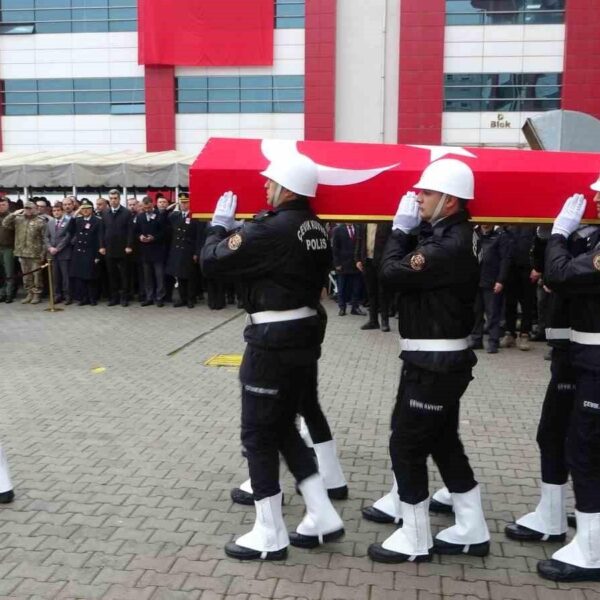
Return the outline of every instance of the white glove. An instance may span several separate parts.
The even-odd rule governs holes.
[[[228,231],[229,231],[235,228],[235,215],[237,203],[237,196],[231,191],[227,191],[222,195],[218,201],[212,218],[211,225],[216,226],[216,225],[224,227]]]
[[[396,214],[393,220],[392,230],[400,230],[408,234],[420,224],[421,220],[419,212],[419,205],[417,202],[417,194],[411,191],[405,194],[400,201]]]
[[[562,208],[553,225],[552,234],[559,234],[567,238],[579,227],[582,218],[586,207],[586,198],[581,194],[575,194],[567,199]]]

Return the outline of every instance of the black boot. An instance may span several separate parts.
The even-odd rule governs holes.
[[[382,315],[381,318],[381,331],[384,332],[390,332],[389,319],[390,318],[386,315]]]

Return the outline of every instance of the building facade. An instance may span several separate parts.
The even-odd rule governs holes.
[[[1,150],[13,152],[90,150],[99,152],[180,150],[195,153],[210,136],[303,139],[515,147],[526,145],[520,129],[526,117],[557,108],[581,110],[600,118],[600,42],[594,24],[597,3],[592,0],[371,0],[367,3],[350,0],[274,0],[274,64],[264,67],[200,67],[144,66],[138,64],[138,8],[135,0],[2,0],[0,7],[0,78],[3,90],[0,130]]]

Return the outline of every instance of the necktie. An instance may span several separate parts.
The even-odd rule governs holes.
[[[60,220],[56,220],[55,229],[55,233],[58,233],[60,226]]]

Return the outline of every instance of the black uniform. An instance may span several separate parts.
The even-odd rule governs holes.
[[[125,302],[128,298],[131,278],[125,248],[131,246],[133,242],[133,220],[131,212],[121,205],[115,212],[111,209],[104,212],[102,218],[103,241],[102,245],[106,250],[105,258],[110,290],[110,297],[113,302],[120,300]]]
[[[477,485],[458,434],[459,402],[471,379],[472,368],[476,363],[476,356],[467,346],[467,338],[473,327],[474,314],[473,309],[479,278],[478,264],[473,251],[472,229],[466,213],[462,211],[434,224],[431,236],[421,239],[413,252],[414,238],[398,230],[393,231],[387,243],[381,265],[381,277],[390,288],[399,292],[399,326],[403,347],[401,355],[404,363],[392,419],[392,435],[390,441],[390,453],[401,500],[410,504],[417,504],[429,497],[426,459],[431,454],[450,493],[466,493]],[[432,344],[439,344],[439,349],[430,350]]]
[[[73,279],[75,287],[75,296],[83,303],[95,302],[97,296],[96,291],[98,272],[97,265],[100,257],[99,250],[102,242],[101,221],[98,217],[92,216],[88,219],[79,217],[70,219],[67,227],[73,248],[70,266],[70,275]]]
[[[295,425],[295,415],[303,412],[303,404],[316,402],[317,364],[326,321],[318,314],[321,290],[326,283],[331,261],[330,249],[325,229],[310,208],[307,200],[297,199],[284,204],[273,211],[262,213],[230,235],[220,226],[209,227],[201,258],[203,271],[207,277],[229,276],[240,282],[244,307],[250,314],[244,335],[247,345],[240,371],[242,390],[242,440],[248,459],[251,482],[256,501],[279,493],[279,451],[298,482],[316,473],[317,468]],[[265,311],[288,311],[303,308],[310,316],[284,321],[276,313],[269,313],[275,320],[267,323],[253,324],[251,315]]]
[[[504,292],[494,293],[495,283],[505,284],[508,276],[510,265],[510,249],[508,235],[496,228],[485,234],[482,229],[478,227],[474,231],[474,241],[480,268],[479,287],[475,305],[475,324],[471,336],[473,342],[477,347],[482,343],[484,319],[484,314],[487,321],[489,337],[489,348],[498,348],[501,333],[500,323],[502,314]]]
[[[156,211],[148,213],[141,213],[136,216],[133,226],[135,238],[137,242],[137,252],[142,265],[145,288],[145,297],[147,301],[163,302],[165,295],[164,267],[167,251],[166,239],[167,221],[167,215]],[[143,242],[139,239],[141,235],[154,237],[152,242]]]
[[[567,241],[562,235],[551,235],[546,251],[545,270],[546,285],[569,299],[569,319],[571,330],[570,356],[575,382],[573,409],[567,437],[567,463],[573,482],[577,510],[583,513],[600,513],[600,228],[596,228],[586,241],[586,251],[576,256],[569,249]]]
[[[192,306],[195,299],[195,286],[197,275],[197,266],[193,259],[197,251],[198,239],[197,230],[199,222],[191,218],[191,214],[185,214],[181,212],[173,212],[169,217],[169,222],[171,233],[171,245],[168,258],[166,272],[170,275],[177,278],[180,302]]]

